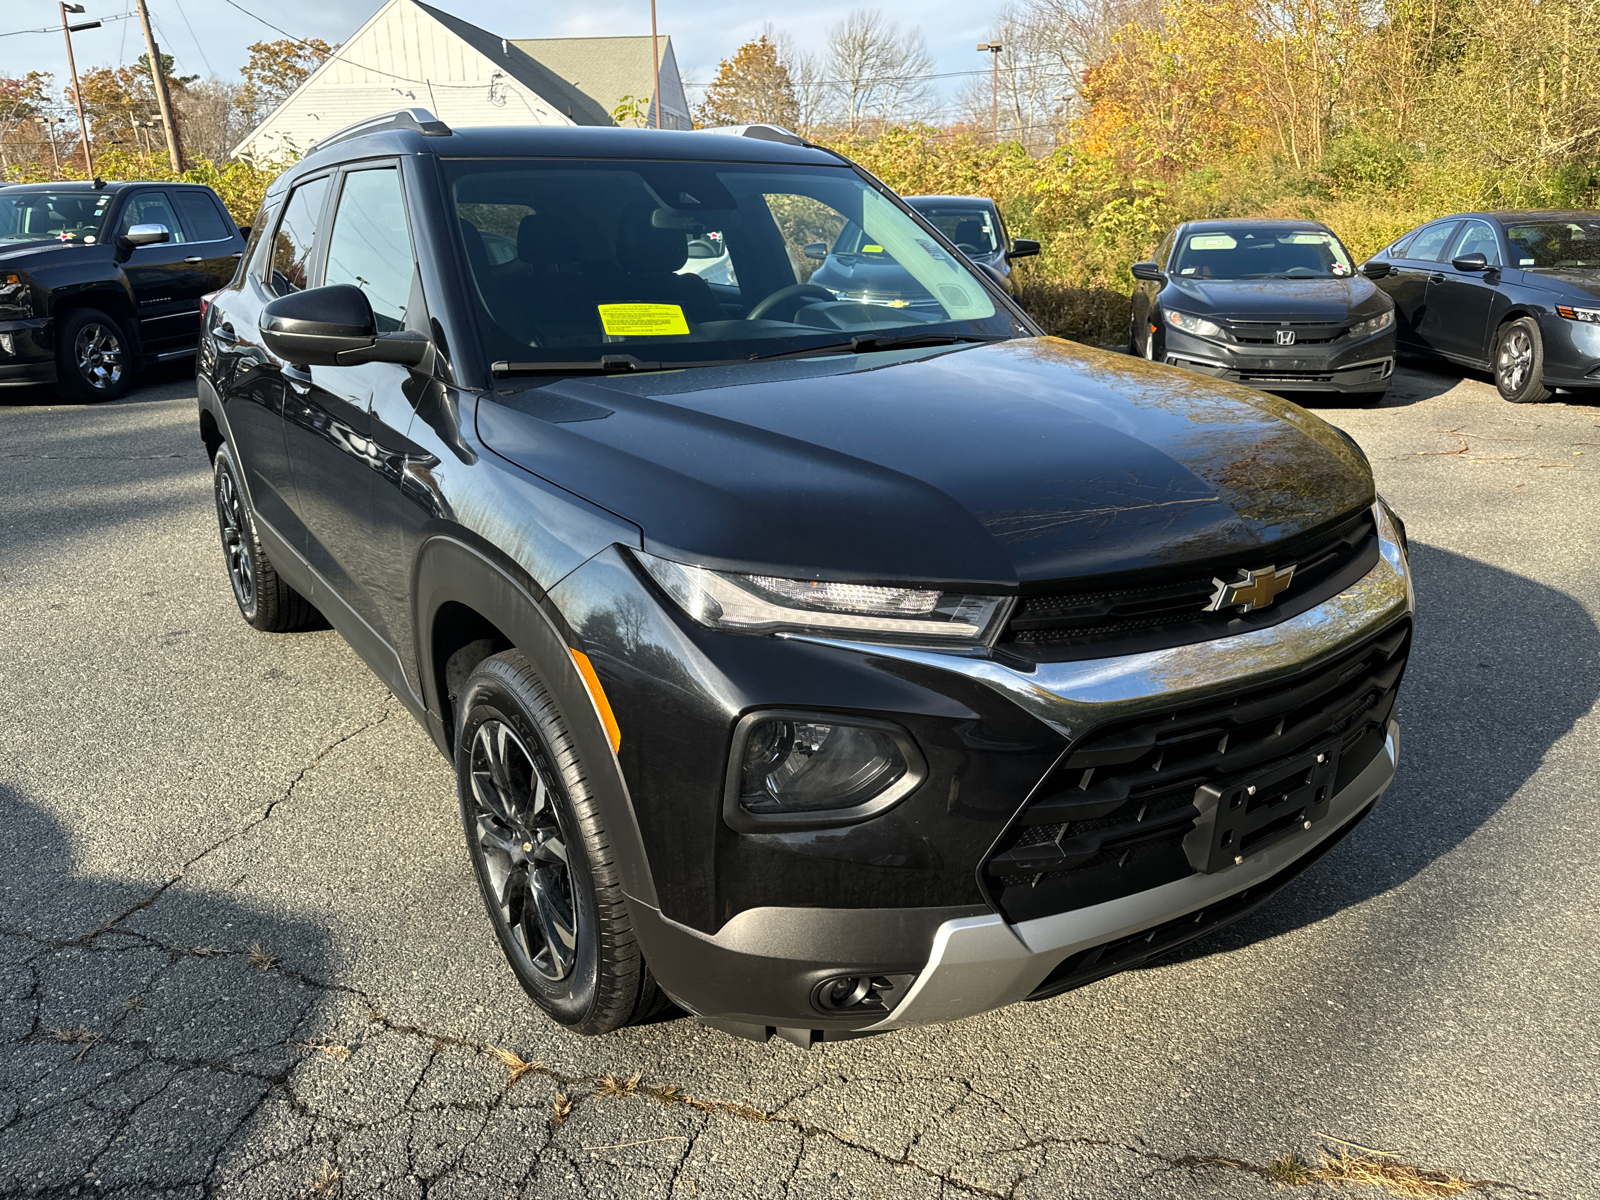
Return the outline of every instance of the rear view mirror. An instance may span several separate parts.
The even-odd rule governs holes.
[[[141,246],[164,243],[170,240],[169,230],[162,224],[132,224],[122,238],[133,246]]]
[[[1474,252],[1454,258],[1451,262],[1453,268],[1462,272],[1477,272],[1486,271],[1490,265],[1484,253]]]
[[[1019,258],[1038,256],[1042,247],[1037,240],[1029,239],[1014,239],[1011,248],[1006,254],[1007,260],[1013,260]]]
[[[1361,265],[1360,270],[1367,278],[1375,280],[1387,277],[1391,270],[1391,266],[1387,261],[1377,260],[1370,260]]]
[[[412,367],[422,362],[431,344],[422,334],[408,332],[378,334],[368,297],[353,285],[334,285],[291,293],[272,301],[261,310],[260,327],[264,344],[274,354],[292,364],[303,366],[357,365],[369,362],[390,362]]]
[[[803,253],[808,258],[820,261],[825,260],[828,254],[828,245],[823,242],[814,242],[803,246]]]
[[[1132,264],[1130,271],[1134,279],[1148,282],[1165,283],[1168,279],[1155,262],[1140,262]]]

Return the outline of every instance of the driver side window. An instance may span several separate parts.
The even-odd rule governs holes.
[[[144,224],[160,224],[168,230],[170,243],[182,243],[185,239],[180,225],[164,192],[147,191],[138,193],[131,197],[125,205],[117,234],[124,237],[133,226]]]

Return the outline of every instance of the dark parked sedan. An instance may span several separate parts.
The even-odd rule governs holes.
[[[1400,351],[1437,356],[1471,367],[1492,370],[1502,398],[1519,404],[1549,399],[1552,388],[1600,388],[1600,214],[1580,212],[1518,212],[1454,214],[1413,230],[1373,256],[1361,269],[1395,301]]]
[[[1013,295],[1020,293],[1012,265],[1015,259],[1036,256],[1041,248],[1036,240],[1011,238],[995,202],[985,196],[905,196],[906,202],[951,241],[971,260],[996,272]]]
[[[1275,392],[1328,391],[1363,394],[1375,400],[1387,390],[1394,365],[1394,306],[1372,282],[1357,273],[1344,246],[1326,225],[1302,220],[1213,220],[1184,223],[1163,240],[1154,261],[1134,264],[1129,335],[1130,353]]]

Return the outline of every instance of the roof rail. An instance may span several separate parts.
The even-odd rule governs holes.
[[[800,146],[809,146],[813,144],[804,138],[782,127],[771,124],[751,124],[722,126],[701,130],[703,132],[746,137]]]
[[[408,129],[426,136],[447,136],[453,133],[450,127],[438,119],[429,110],[419,107],[413,107],[376,116],[347,126],[312,144],[307,153],[356,137],[377,131]]]

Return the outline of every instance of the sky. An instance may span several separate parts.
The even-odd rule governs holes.
[[[175,57],[178,72],[236,81],[250,43],[280,36],[240,7],[299,37],[343,41],[372,14],[383,0],[238,0],[238,8],[223,0],[148,0],[161,49]],[[658,0],[659,32],[671,35],[681,70],[702,87],[714,77],[718,63],[770,22],[803,50],[823,51],[828,30],[857,4],[826,0],[807,11],[804,20],[773,21],[773,7],[748,0],[703,0],[695,4]],[[649,0],[546,7],[542,12],[508,0],[429,0],[438,7],[504,37],[598,36],[649,33]],[[876,6],[905,26],[921,25],[939,72],[987,72],[990,62],[974,48],[989,37],[988,21],[998,3],[951,0],[888,0]],[[0,33],[55,25],[52,32],[0,36],[0,74],[20,75],[32,69],[54,71],[58,90],[70,80],[56,0],[13,0],[1,6]],[[76,22],[131,14],[72,37],[79,70],[132,63],[144,49],[133,0],[82,0],[87,11]],[[965,76],[935,81],[945,96],[953,99],[969,79]]]

